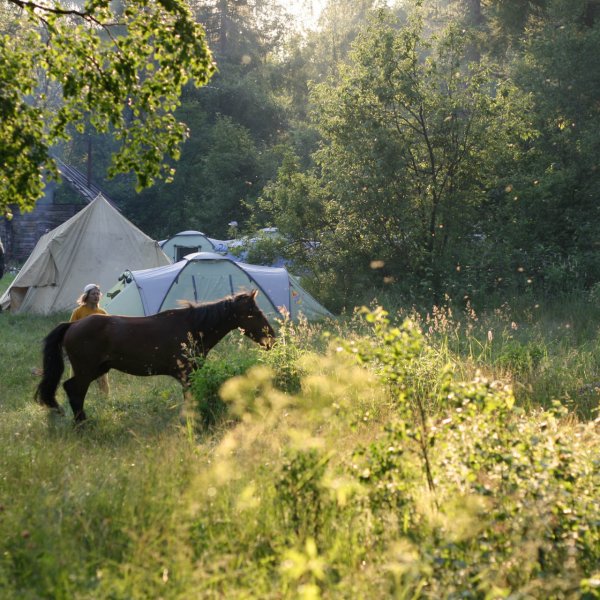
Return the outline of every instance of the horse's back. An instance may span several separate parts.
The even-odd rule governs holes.
[[[70,323],[70,326],[65,335],[65,345],[70,340],[76,339],[93,335],[96,335],[104,329],[108,321],[114,317],[108,315],[98,314],[94,314]]]
[[[170,354],[180,350],[182,342],[186,340],[189,327],[182,311],[175,311],[177,314],[160,313],[156,315],[144,317],[137,317],[114,315],[92,315],[74,323],[65,336],[64,345],[69,354],[78,353],[82,348],[87,354],[92,352],[91,345],[99,352],[111,359],[115,353],[122,355],[161,351]]]
[[[104,327],[114,341],[125,342],[131,338],[148,343],[158,341],[164,344],[173,339],[181,340],[181,337],[185,338],[190,327],[183,312],[177,311],[164,312],[154,315],[141,317],[121,316],[109,316],[110,322]]]
[[[173,320],[164,318],[170,316],[166,313],[160,313],[157,315],[138,317],[132,316],[110,315],[104,315],[98,314],[89,316],[73,323],[69,333],[69,337],[74,338],[91,336],[110,332],[111,335],[117,335],[121,333],[129,334],[136,331],[142,331],[148,334],[155,330],[162,332],[167,331],[173,328]]]

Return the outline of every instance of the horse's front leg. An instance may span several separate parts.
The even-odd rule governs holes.
[[[196,422],[195,398],[191,388],[191,384],[189,380],[182,383],[183,401],[180,416],[181,423],[185,425],[187,429],[191,430],[195,429]]]
[[[63,383],[63,387],[67,395],[76,422],[80,423],[86,420],[86,415],[83,409],[84,402],[90,382],[90,381],[76,377],[72,377]]]
[[[190,381],[192,370],[190,363],[184,365],[180,364],[175,378],[182,384],[183,401],[180,413],[180,421],[189,430],[193,430],[195,427],[195,420],[194,397],[191,388],[191,379]]]

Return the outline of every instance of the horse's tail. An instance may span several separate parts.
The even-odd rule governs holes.
[[[58,409],[59,406],[55,398],[55,394],[64,370],[64,364],[62,346],[63,339],[67,330],[73,324],[69,322],[60,324],[48,334],[44,340],[43,353],[43,372],[42,379],[36,390],[35,397],[40,403],[49,407]]]

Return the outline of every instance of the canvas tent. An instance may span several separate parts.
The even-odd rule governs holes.
[[[177,308],[181,300],[201,302],[216,300],[239,291],[260,290],[256,301],[269,319],[281,318],[286,311],[294,321],[301,315],[310,320],[315,320],[332,316],[330,312],[317,302],[286,269],[252,265],[235,261],[230,258],[214,253],[201,252],[186,256],[183,260],[168,266],[145,270],[124,272],[115,286],[107,292],[101,304],[109,313],[134,316],[151,315],[170,308]]]
[[[132,224],[100,194],[96,199],[78,213],[58,227],[42,236],[10,287],[0,299],[0,307],[5,310],[43,314],[71,310],[85,285],[90,282],[98,283],[105,292],[125,269],[144,269],[169,264],[169,260],[157,243]]]

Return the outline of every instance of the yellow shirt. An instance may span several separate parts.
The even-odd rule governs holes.
[[[98,307],[94,309],[84,304],[75,309],[72,313],[70,320],[71,322],[79,320],[93,314],[109,315],[104,309]]]

